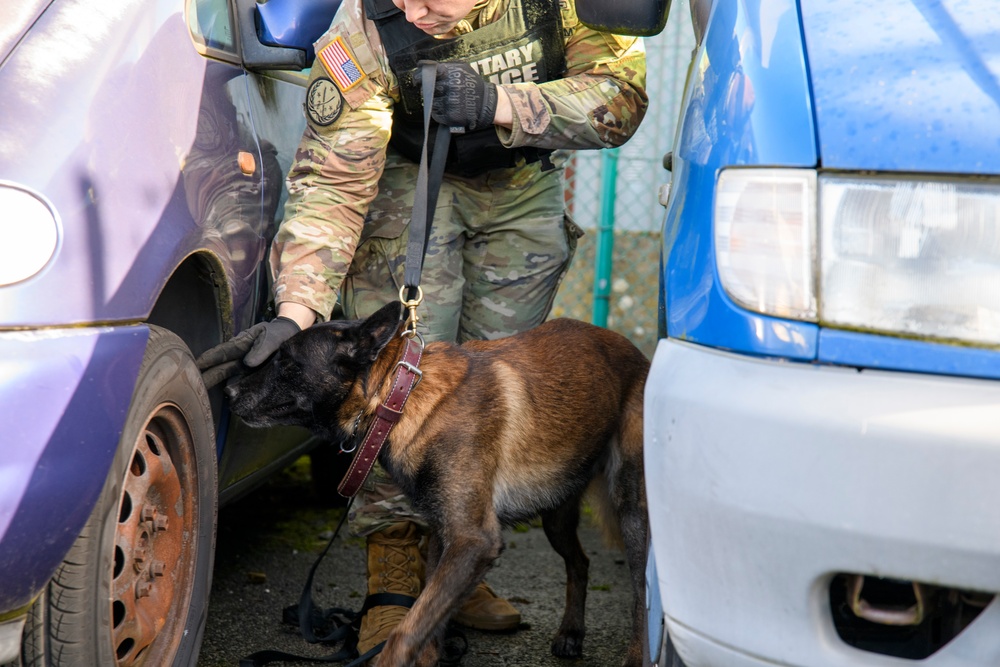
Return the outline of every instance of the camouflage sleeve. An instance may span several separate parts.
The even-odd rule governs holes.
[[[555,149],[579,149],[612,147],[621,145],[635,133],[648,105],[648,97],[645,90],[646,65],[644,48],[641,39],[596,32],[577,21],[574,9],[567,3],[562,6],[566,47],[567,71],[565,78],[538,84],[534,83],[505,84],[504,88],[512,101],[513,128],[497,128],[501,142],[507,147],[526,146]]]
[[[313,309],[321,320],[329,318],[355,252],[369,204],[376,195],[390,132],[392,100],[386,92],[387,82],[369,44],[357,39],[365,31],[356,29],[360,15],[338,27],[338,21],[316,45],[317,54],[327,54],[326,63],[318,56],[311,73],[305,101],[307,125],[286,180],[289,194],[280,226],[272,244],[270,259],[276,303],[295,302]]]

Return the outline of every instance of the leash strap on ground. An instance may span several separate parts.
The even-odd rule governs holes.
[[[450,143],[451,130],[432,122],[431,114],[437,63],[430,61],[420,61],[424,124],[424,138],[414,197],[405,264],[404,285],[408,290],[407,299],[416,299],[416,290],[419,285],[424,256],[443,176]],[[428,146],[432,126],[435,130],[434,148],[428,167]]]
[[[312,599],[312,591],[315,574],[320,564],[326,556],[345,522],[348,516],[353,502],[353,498],[345,507],[343,515],[337,525],[330,539],[311,567],[301,594],[298,606],[299,631],[308,643],[316,643],[324,641],[324,638],[317,637],[312,622],[317,609]]]
[[[381,650],[382,643],[359,657],[357,653],[357,632],[353,625],[359,622],[365,610],[356,614],[347,609],[335,608],[325,611],[318,609],[313,601],[312,590],[315,574],[320,564],[326,556],[349,515],[353,499],[348,504],[330,539],[311,567],[297,606],[284,609],[283,620],[297,626],[304,639],[310,643],[335,643],[343,640],[344,644],[339,651],[325,656],[305,656],[274,650],[259,651],[240,659],[239,667],[261,667],[275,662],[290,661],[329,663],[351,661],[346,667],[355,667],[361,665]],[[316,631],[322,625],[333,626],[333,630]]]
[[[352,658],[358,654],[354,649],[349,655],[344,648],[336,653],[325,656],[310,657],[287,653],[281,651],[267,650],[255,653],[240,660],[239,667],[263,667],[273,662],[286,661],[321,663],[343,662]],[[369,660],[380,652],[386,642],[382,642],[365,653],[342,667],[358,667],[365,664]]]

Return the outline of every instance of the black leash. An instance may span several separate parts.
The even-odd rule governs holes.
[[[341,649],[325,656],[306,656],[275,650],[259,651],[240,659],[239,667],[263,667],[274,662],[292,661],[318,663],[350,662],[342,667],[359,667],[383,650],[384,641],[359,656],[357,649],[358,633],[362,619],[369,609],[385,605],[411,607],[416,601],[415,597],[393,593],[368,594],[360,611],[356,612],[336,606],[322,611],[315,605],[312,594],[314,576],[320,564],[326,556],[345,522],[353,501],[352,496],[330,539],[311,567],[297,605],[286,607],[283,611],[283,623],[297,626],[302,637],[309,643],[333,644],[343,642]],[[468,642],[462,632],[449,627],[439,660],[441,667],[458,667],[468,648]]]
[[[414,198],[405,263],[404,286],[407,291],[407,299],[416,299],[427,244],[442,182],[452,130],[434,123],[435,134],[433,156],[428,161],[428,147],[432,125],[431,111],[436,75],[436,63],[432,61],[420,61],[423,106],[424,136]]]
[[[283,609],[283,623],[297,626],[301,635],[307,642],[328,644],[344,642],[342,648],[336,652],[325,656],[306,656],[275,650],[258,651],[241,659],[239,663],[240,667],[259,667],[280,661],[298,661],[318,663],[327,663],[351,661],[346,667],[358,667],[382,650],[382,643],[358,657],[357,648],[357,626],[367,608],[358,613],[342,608],[334,608],[324,611],[317,608],[312,598],[312,590],[315,574],[321,562],[325,558],[346,520],[353,500],[348,504],[330,539],[311,567],[297,605]],[[405,606],[412,605],[413,598],[408,602],[396,602]]]

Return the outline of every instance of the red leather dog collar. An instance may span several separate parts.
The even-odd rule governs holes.
[[[423,350],[423,342],[416,336],[412,336],[407,339],[401,359],[396,365],[396,372],[392,388],[384,403],[377,406],[375,417],[347,472],[338,487],[338,493],[346,498],[354,497],[369,474],[391,430],[401,417],[403,408],[412,390],[420,380],[422,374],[419,368]]]

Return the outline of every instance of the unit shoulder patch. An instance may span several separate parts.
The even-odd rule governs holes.
[[[333,81],[341,92],[347,92],[362,82],[367,76],[350,48],[341,36],[337,35],[334,39],[317,53],[317,58],[323,64]]]
[[[308,88],[305,102],[307,114],[310,120],[318,126],[327,126],[335,122],[342,112],[344,100],[336,85],[329,78],[321,77],[314,80]]]

